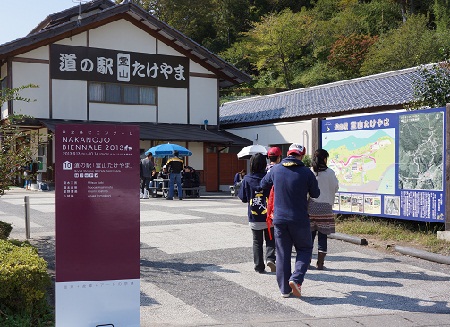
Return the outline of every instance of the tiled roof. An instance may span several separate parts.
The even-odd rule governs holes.
[[[65,120],[55,119],[35,119],[53,132],[55,131],[57,125],[76,124],[98,124],[121,125],[138,125],[140,128],[140,139],[145,140],[177,141],[200,142],[206,142],[226,145],[245,146],[252,143],[248,139],[242,138],[226,131],[206,130],[199,125],[160,123],[138,122],[118,122],[96,121]]]
[[[279,121],[296,118],[309,118],[329,116],[336,116],[342,114],[349,114],[354,111],[369,110],[375,108],[386,107],[386,110],[401,107],[413,100],[413,81],[419,77],[418,67],[414,67],[397,71],[388,72],[350,80],[340,81],[322,85],[283,92],[271,95],[254,97],[225,103],[220,107],[219,117],[221,126]]]

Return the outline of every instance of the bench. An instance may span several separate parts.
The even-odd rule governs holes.
[[[152,196],[152,197],[156,198],[154,197],[157,197],[157,194],[158,190],[161,190],[157,187],[153,186],[149,186],[148,189]]]
[[[200,197],[200,187],[191,187],[187,188],[183,187],[182,190],[183,194],[183,198],[196,198]],[[188,195],[186,194],[188,190],[189,192],[190,190],[190,194]]]
[[[183,194],[183,198],[196,198],[200,197],[200,187],[191,187],[189,188],[182,188]],[[149,186],[149,192],[151,192],[151,196],[154,198],[159,197],[159,192],[163,193],[160,195],[163,197],[168,197],[169,187],[162,187],[162,188],[154,186]],[[175,184],[175,186],[174,193],[178,195],[177,187]],[[190,191],[190,194],[187,194],[188,191]]]

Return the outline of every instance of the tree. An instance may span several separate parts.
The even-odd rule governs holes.
[[[287,9],[278,14],[272,14],[264,17],[259,23],[255,23],[253,28],[249,32],[245,33],[247,50],[249,54],[250,61],[260,72],[269,71],[274,74],[282,76],[284,82],[283,86],[289,89],[292,89],[293,72],[295,71],[295,66],[301,57],[303,50],[311,41],[313,36],[309,27],[313,24],[311,17],[303,13],[293,13],[291,10]]]
[[[213,0],[140,0],[138,1],[134,1],[159,19],[166,23],[170,26],[175,28],[194,40],[202,44],[203,38],[216,38],[216,30],[214,27],[214,15],[217,9]]]
[[[391,31],[379,37],[378,41],[371,46],[366,56],[366,59],[361,66],[361,74],[364,76],[394,70],[412,67],[426,63],[437,62],[440,58],[440,54],[439,49],[443,46],[440,42],[438,36],[435,31],[429,29],[427,25],[428,21],[427,17],[423,15],[413,15],[399,28]]]
[[[421,66],[419,70],[419,78],[413,81],[413,90],[414,100],[408,109],[413,110],[423,108],[429,108],[444,107],[448,103],[450,103],[450,60],[445,61],[437,64]]]
[[[20,124],[31,117],[23,115],[11,115],[0,124],[0,195],[7,191],[12,182],[18,175],[23,173],[22,168],[29,164],[33,158],[35,145],[30,135],[20,128]],[[2,89],[0,92],[0,107],[8,101],[15,100],[28,102],[32,101],[27,98],[21,97],[19,93],[22,89],[35,87],[37,86],[29,85],[11,89]]]
[[[376,42],[377,37],[371,37],[367,35],[361,35],[351,34],[349,37],[343,36],[334,43],[331,49],[330,54],[328,57],[328,64],[332,67],[336,68],[343,72],[345,78],[353,78],[358,76],[362,64],[370,46]]]

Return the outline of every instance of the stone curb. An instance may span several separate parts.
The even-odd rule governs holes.
[[[436,262],[438,263],[450,265],[450,256],[446,256],[425,251],[407,247],[398,246],[394,246],[394,250],[402,254],[403,254],[416,257],[430,261]]]
[[[328,235],[329,238],[341,240],[345,241],[359,245],[368,245],[368,243],[366,239],[362,238],[363,239],[360,238],[345,234],[339,233],[333,233]]]
[[[407,247],[393,245],[393,249],[397,252],[403,254],[438,263],[450,265],[450,256],[446,256],[425,251]],[[355,237],[350,235],[339,233],[333,233],[327,236],[331,238],[345,241],[359,245],[368,245],[367,239]]]

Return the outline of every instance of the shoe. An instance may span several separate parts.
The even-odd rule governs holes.
[[[276,266],[274,262],[270,261],[268,261],[267,264],[268,267],[270,268],[271,272],[276,272]]]
[[[263,269],[264,270],[257,270],[255,269],[256,272],[260,274],[264,274],[267,272]]]
[[[290,293],[284,294],[282,292],[281,296],[284,298],[289,298],[292,293],[291,291]]]
[[[293,281],[289,281],[289,286],[292,288],[292,292],[294,296],[301,297],[301,285]]]
[[[173,198],[171,198],[167,197],[166,200],[173,200]]]
[[[183,200],[183,198],[179,198],[179,200]]]
[[[324,262],[325,256],[326,258],[326,253],[322,252],[318,252],[318,259],[316,264],[316,268],[319,270],[321,270],[325,269]]]

